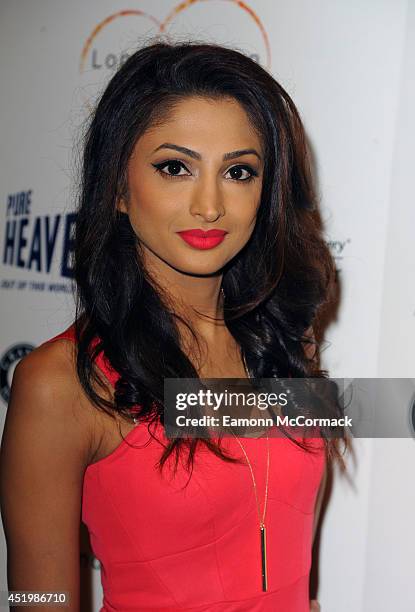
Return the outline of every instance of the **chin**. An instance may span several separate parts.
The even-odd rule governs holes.
[[[200,275],[212,275],[220,272],[226,262],[226,257],[219,257],[205,256],[201,258],[198,253],[193,254],[188,252],[185,256],[166,258],[164,260],[169,266],[184,274],[197,276]]]
[[[179,266],[175,267],[177,271],[187,275],[196,276],[211,276],[220,273],[224,265],[218,266],[190,266]]]

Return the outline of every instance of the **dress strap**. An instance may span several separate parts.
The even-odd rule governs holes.
[[[95,364],[104,375],[113,387],[120,376],[111,366],[102,349],[95,359]],[[72,323],[68,328],[42,343],[42,345],[60,339],[67,339],[76,342],[75,331],[75,323]],[[95,337],[92,342],[93,349],[99,341],[99,338]]]

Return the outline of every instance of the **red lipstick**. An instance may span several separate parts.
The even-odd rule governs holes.
[[[198,229],[191,229],[177,232],[183,240],[191,246],[198,249],[209,249],[214,247],[221,243],[228,232],[224,230],[210,229],[212,230],[205,231]]]

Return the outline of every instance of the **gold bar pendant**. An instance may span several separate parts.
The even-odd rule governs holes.
[[[260,526],[261,550],[262,574],[262,590],[267,592],[267,585],[268,587],[267,578],[267,568],[266,545],[266,529],[264,524]]]

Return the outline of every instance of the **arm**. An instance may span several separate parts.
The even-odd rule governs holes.
[[[327,481],[327,466],[325,465],[319,489],[316,500],[315,507],[314,519],[313,528],[313,542],[318,523],[322,502]],[[317,346],[312,342],[315,342],[315,338],[313,328],[309,327],[303,334],[312,341],[303,343],[304,350],[306,357],[316,363],[317,359]]]
[[[322,503],[324,496],[327,480],[327,465],[325,464],[323,473],[316,499],[314,512],[313,527],[312,541],[314,545],[316,531],[319,521]],[[309,327],[306,331],[304,335],[309,338],[312,342],[304,342],[303,345],[306,357],[311,360],[312,364],[317,364],[318,360],[318,352],[317,345],[314,344],[315,340],[314,332],[312,327]],[[310,612],[319,612],[321,608],[318,600],[314,599],[310,601]]]
[[[313,529],[312,541],[314,545],[316,531],[319,521],[321,508],[326,486],[327,480],[327,465],[325,465],[317,496],[316,498],[314,514]],[[321,608],[318,600],[314,599],[310,601],[310,612],[319,612]]]
[[[315,535],[317,527],[319,520],[321,508],[327,482],[327,466],[325,465],[317,496],[315,504],[314,516],[313,527],[313,542],[314,544]]]
[[[67,343],[56,342],[37,349],[23,359],[15,369],[2,441],[0,482],[2,503],[1,508],[7,547],[8,590],[69,591],[69,612],[79,612],[79,579],[80,563],[79,536],[83,474],[89,459],[91,438],[91,429],[85,411],[80,409],[79,393]],[[62,610],[61,606],[25,606],[26,612],[44,610]],[[10,611],[19,609],[12,605]]]

